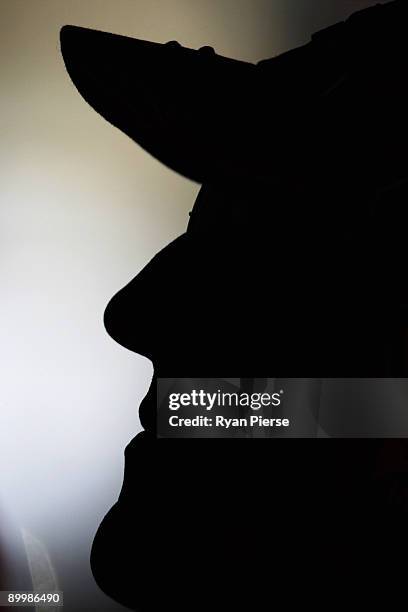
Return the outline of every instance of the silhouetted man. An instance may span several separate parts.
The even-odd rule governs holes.
[[[71,26],[61,29],[62,52],[69,74],[82,95],[99,113],[169,167],[202,184],[186,233],[163,249],[125,288],[112,298],[105,312],[106,331],[122,345],[151,359],[156,370],[151,387],[139,410],[144,431],[127,446],[122,494],[99,528],[92,552],[92,570],[103,591],[133,609],[233,609],[243,604],[260,611],[280,590],[288,602],[314,603],[316,591],[350,595],[356,586],[363,596],[362,580],[400,580],[396,556],[404,544],[405,503],[401,501],[401,473],[406,459],[400,456],[383,471],[378,468],[378,440],[333,440],[322,445],[298,439],[296,445],[276,441],[245,448],[215,441],[174,443],[156,441],[157,378],[242,376],[249,377],[404,377],[407,371],[405,338],[407,302],[403,280],[407,180],[407,4],[401,0],[364,11],[312,37],[310,44],[255,65],[222,57],[206,47],[196,52],[174,43],[161,45]]]

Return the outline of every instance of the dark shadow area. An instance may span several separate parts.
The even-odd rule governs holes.
[[[407,456],[405,440],[345,440],[260,443],[250,449],[238,443],[156,441],[156,379],[162,377],[216,377],[231,376],[260,377],[406,377],[408,369],[405,235],[407,224],[407,3],[400,0],[363,11],[315,35],[307,45],[255,65],[220,57],[207,47],[195,52],[174,43],[162,45],[70,26],[61,30],[61,47],[68,72],[82,96],[98,112],[170,168],[202,184],[186,233],[162,250],[128,285],[113,297],[105,311],[106,330],[120,344],[153,360],[156,375],[139,411],[144,431],[127,446],[124,484],[118,501],[107,515],[96,534],[91,559],[95,580],[108,595],[135,610],[232,610],[244,604],[251,610],[263,610],[279,590],[287,603],[315,602],[316,592],[348,598],[355,587],[365,597],[365,584],[403,584],[399,560],[405,546]]]

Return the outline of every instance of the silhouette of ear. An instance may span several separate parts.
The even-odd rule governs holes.
[[[174,41],[164,44],[154,43],[90,29],[67,25],[60,31],[61,49],[67,70],[78,91],[89,104],[110,123],[128,135],[152,155],[167,166],[187,177],[201,183],[215,174],[224,172],[224,166],[228,166],[230,156],[222,154],[228,137],[226,125],[229,117],[229,130],[233,129],[231,115],[237,108],[237,100],[241,109],[244,105],[245,92],[251,92],[249,81],[254,73],[254,65],[218,56],[210,47],[204,47],[198,51],[185,48]]]

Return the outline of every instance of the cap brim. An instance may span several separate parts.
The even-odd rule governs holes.
[[[216,55],[216,61],[205,62],[196,50],[165,45],[70,25],[62,27],[60,35],[62,53],[67,70],[74,84],[84,99],[104,118],[131,138],[166,166],[197,182],[204,182],[223,163],[217,156],[217,143],[210,139],[206,142],[194,133],[194,124],[215,125],[214,117],[208,116],[200,119],[200,115],[214,113],[218,102],[217,90],[228,88],[228,81],[240,82],[243,72],[253,65]],[[210,109],[206,109],[206,96],[212,96],[215,105]],[[193,118],[185,119],[189,109],[193,110]]]

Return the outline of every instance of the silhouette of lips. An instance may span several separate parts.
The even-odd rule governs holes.
[[[125,133],[161,162],[183,175],[200,183],[215,175],[228,173],[229,153],[222,154],[221,151],[236,148],[230,140],[237,128],[233,117],[244,112],[243,108],[246,104],[244,92],[251,92],[248,82],[254,73],[254,65],[220,56],[207,46],[198,51],[186,48],[173,41],[165,44],[154,43],[90,29],[69,25],[63,27],[60,33],[61,49],[67,70],[78,91],[89,104],[108,121]]]

